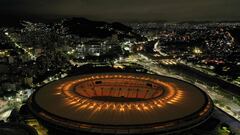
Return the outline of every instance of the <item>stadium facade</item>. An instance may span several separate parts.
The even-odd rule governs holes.
[[[28,105],[34,116],[46,126],[54,130],[72,134],[154,134],[166,134],[179,133],[183,131],[189,130],[199,125],[207,120],[211,115],[213,109],[213,105],[212,101],[207,94],[197,87],[189,83],[177,79],[164,76],[146,74],[128,73],[103,73],[101,74],[92,74],[69,77],[48,84],[38,89],[28,100]]]

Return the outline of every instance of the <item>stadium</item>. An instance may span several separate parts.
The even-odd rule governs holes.
[[[211,115],[213,108],[213,103],[207,94],[197,87],[189,83],[177,79],[164,76],[146,74],[132,73],[99,73],[97,74],[80,75],[64,78],[46,85],[40,88],[29,98],[28,103],[29,108],[36,118],[45,126],[58,131],[71,134],[156,134],[170,134],[179,133],[194,128],[207,120]]]

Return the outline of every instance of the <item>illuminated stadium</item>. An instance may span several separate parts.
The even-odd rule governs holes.
[[[104,73],[100,74],[81,75],[65,78],[51,83],[40,88],[32,95],[28,101],[28,105],[30,109],[36,117],[40,121],[45,125],[53,129],[74,134],[82,133],[87,134],[164,134],[177,133],[191,129],[206,121],[210,116],[213,109],[213,105],[211,99],[201,90],[195,86],[186,82],[177,79],[161,76],[145,74],[129,73]]]

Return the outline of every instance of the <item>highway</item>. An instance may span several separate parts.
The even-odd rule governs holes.
[[[225,81],[218,78],[214,76],[211,76],[196,69],[182,64],[178,64],[178,65],[170,67],[172,69],[178,72],[182,72],[187,75],[189,76],[193,76],[197,78],[198,80],[207,82],[218,85],[219,86],[228,92],[230,92],[236,95],[240,96],[240,87],[231,83]]]
[[[235,118],[236,120],[240,121],[240,113],[239,115],[240,109],[240,105],[233,100],[233,99],[228,97],[228,96],[223,95],[223,93],[220,89],[210,86],[206,83],[202,83],[204,82],[201,80],[197,80],[199,79],[198,76],[194,75],[193,74],[193,73],[187,71],[181,72],[177,70],[176,71],[174,70],[169,71],[167,68],[162,66],[154,60],[142,54],[137,54],[139,55],[132,55],[125,59],[118,61],[119,63],[124,62],[135,63],[141,65],[146,69],[152,72],[152,73],[156,73],[156,74],[168,76],[180,79],[188,82],[193,83],[197,86],[204,90],[213,100],[214,101],[216,106],[227,113],[228,114]],[[184,73],[186,72],[191,75],[193,75],[191,77],[187,76]],[[173,67],[176,66],[173,62],[172,68]]]

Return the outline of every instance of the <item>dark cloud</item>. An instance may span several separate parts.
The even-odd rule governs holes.
[[[0,12],[6,14],[9,12],[15,14],[22,13],[26,14],[47,15],[51,15],[78,16],[89,17],[94,19],[121,20],[133,21],[136,20],[142,21],[155,20],[182,21],[191,20],[240,20],[240,14],[238,11],[240,3],[240,0],[0,0]]]

